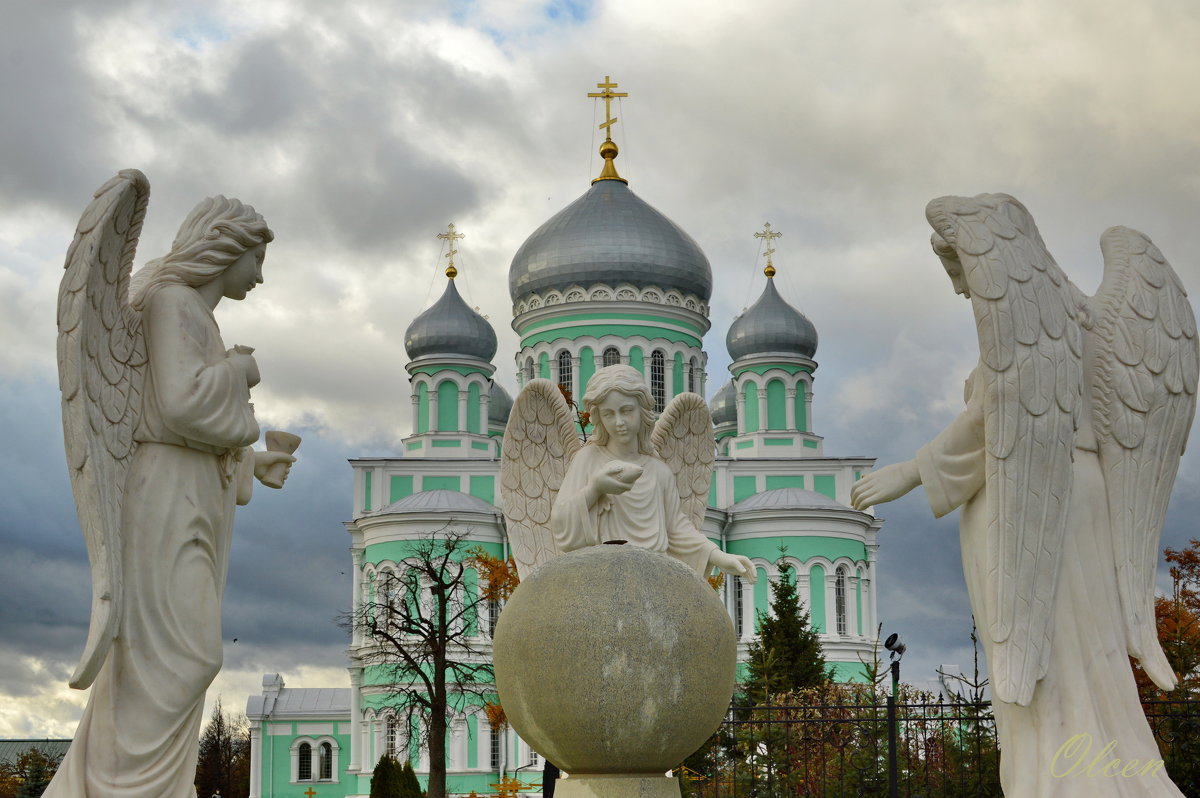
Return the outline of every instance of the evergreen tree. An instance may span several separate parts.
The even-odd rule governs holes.
[[[781,563],[779,580],[772,584],[771,614],[760,612],[758,618],[759,636],[749,645],[748,679],[744,686],[745,695],[750,702],[757,704],[769,703],[771,696],[824,684],[832,680],[833,673],[824,660],[818,635],[810,626],[808,612],[800,609],[794,576],[790,567]]]
[[[410,761],[406,761],[399,772],[398,783],[399,788],[397,794],[398,798],[423,798],[424,794],[421,789],[419,782]]]
[[[371,779],[370,798],[401,798],[400,784],[401,768],[396,758],[389,754],[383,754],[375,765]]]
[[[16,795],[19,798],[40,798],[47,787],[54,773],[54,769],[48,767],[45,758],[34,758],[29,762],[24,781]]]

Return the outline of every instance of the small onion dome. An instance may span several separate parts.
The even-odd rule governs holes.
[[[506,425],[513,405],[513,400],[506,390],[497,382],[493,382],[489,395],[489,404],[488,417],[489,425],[502,426]]]
[[[606,179],[594,183],[585,194],[542,224],[523,244],[514,257],[509,274],[510,295],[514,303],[527,294],[579,285],[628,283],[638,287],[656,286],[664,290],[674,289],[709,300],[712,289],[711,266],[698,244],[686,232],[634,194],[622,180]]]
[[[783,510],[828,509],[850,510],[850,508],[835,501],[822,494],[798,488],[779,488],[758,493],[735,504],[729,510],[734,513],[756,510]]]
[[[491,324],[463,302],[451,278],[442,297],[432,306],[414,319],[405,333],[405,347],[410,360],[433,356],[464,356],[490,362],[497,350],[497,339]]]
[[[782,299],[775,287],[772,279],[768,278],[765,290],[755,304],[733,321],[726,337],[726,345],[731,358],[735,361],[745,357],[775,353],[803,356],[810,359],[815,355],[818,339],[816,329],[809,319]]]
[[[724,424],[737,424],[736,390],[733,383],[729,381],[719,390],[711,401],[709,406],[714,426],[720,426]]]

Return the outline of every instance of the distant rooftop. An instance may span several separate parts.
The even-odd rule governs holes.
[[[37,749],[51,757],[61,760],[71,744],[71,739],[0,739],[0,765],[7,764],[15,764],[20,757],[33,749]]]
[[[262,717],[267,715],[276,716],[306,716],[317,717],[333,715],[349,715],[351,704],[351,692],[349,688],[285,688],[282,677],[277,674],[266,674],[263,681],[263,695],[249,697],[246,709],[247,716]]]

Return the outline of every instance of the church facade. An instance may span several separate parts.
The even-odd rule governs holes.
[[[513,258],[509,273],[514,329],[521,340],[514,356],[518,388],[534,378],[548,378],[580,398],[592,373],[608,364],[625,363],[641,371],[658,410],[683,391],[711,397],[718,455],[702,532],[724,550],[751,558],[759,573],[756,584],[729,578],[719,588],[737,633],[743,662],[760,613],[769,612],[770,584],[788,566],[838,680],[860,680],[876,635],[877,536],[882,522],[848,507],[852,483],[875,464],[873,458],[827,455],[814,423],[813,393],[817,332],[809,320],[780,296],[774,285],[770,226],[760,235],[767,240],[767,285],[757,302],[734,321],[724,337],[732,361],[730,379],[713,391],[704,346],[713,281],[711,266],[696,240],[631,191],[615,169],[616,146],[609,139],[601,148],[605,169],[584,194],[534,231]],[[345,524],[352,546],[354,607],[372,601],[383,575],[402,573],[416,543],[452,530],[497,559],[509,556],[501,508],[499,467],[511,397],[494,378],[497,340],[491,324],[463,301],[455,287],[453,257],[457,233],[450,227],[451,265],[443,296],[411,323],[405,336],[414,427],[396,457],[354,459],[353,517]],[[371,656],[373,641],[357,630],[351,642],[348,686],[289,688],[279,674],[269,674],[246,708],[252,736],[251,796],[367,796],[374,765],[385,752],[411,759],[419,777],[428,773],[427,756]],[[540,758],[507,726],[491,727],[484,702],[465,697],[451,713],[447,737],[449,793],[493,792],[503,775],[539,784]],[[487,659],[495,614],[485,612],[472,624],[473,649]],[[467,590],[478,589],[481,577],[471,576]]]

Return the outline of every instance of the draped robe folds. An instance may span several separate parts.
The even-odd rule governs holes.
[[[1048,672],[1036,686],[1030,706],[993,700],[1001,753],[1000,772],[1002,790],[1010,798],[1092,798],[1098,796],[1129,798],[1182,798],[1182,794],[1168,777],[1142,709],[1128,657],[1117,590],[1112,528],[1109,522],[1105,486],[1086,420],[1077,437],[1073,468],[1073,485],[1061,558],[1062,564],[1052,611],[1052,636]],[[985,472],[983,391],[978,370],[967,381],[967,409],[917,454],[916,461],[933,513],[940,517],[961,506],[960,543],[968,594],[988,662],[992,662],[993,640],[986,625],[993,594],[989,580],[1012,575],[988,573],[987,554],[989,536]],[[1123,769],[1136,759],[1136,765],[1121,775]]]
[[[718,547],[699,532],[683,511],[674,474],[666,464],[654,457],[645,456],[637,462],[645,470],[626,493],[602,495],[591,509],[586,504],[586,489],[591,478],[618,460],[599,445],[590,444],[583,447],[574,458],[560,488],[551,513],[550,525],[557,548],[563,553],[613,540],[623,540],[640,547],[669,554],[683,562],[703,576],[708,574],[710,554]]]
[[[141,416],[134,438],[139,442],[127,475],[121,531],[123,589],[119,631],[94,682],[78,731],[44,798],[195,798],[194,778],[205,693],[223,663],[219,612],[226,577],[236,497],[248,501],[254,458],[246,447],[259,438],[245,373],[228,359],[213,314],[194,290],[183,286],[166,286],[151,297],[142,315],[148,355]]]

